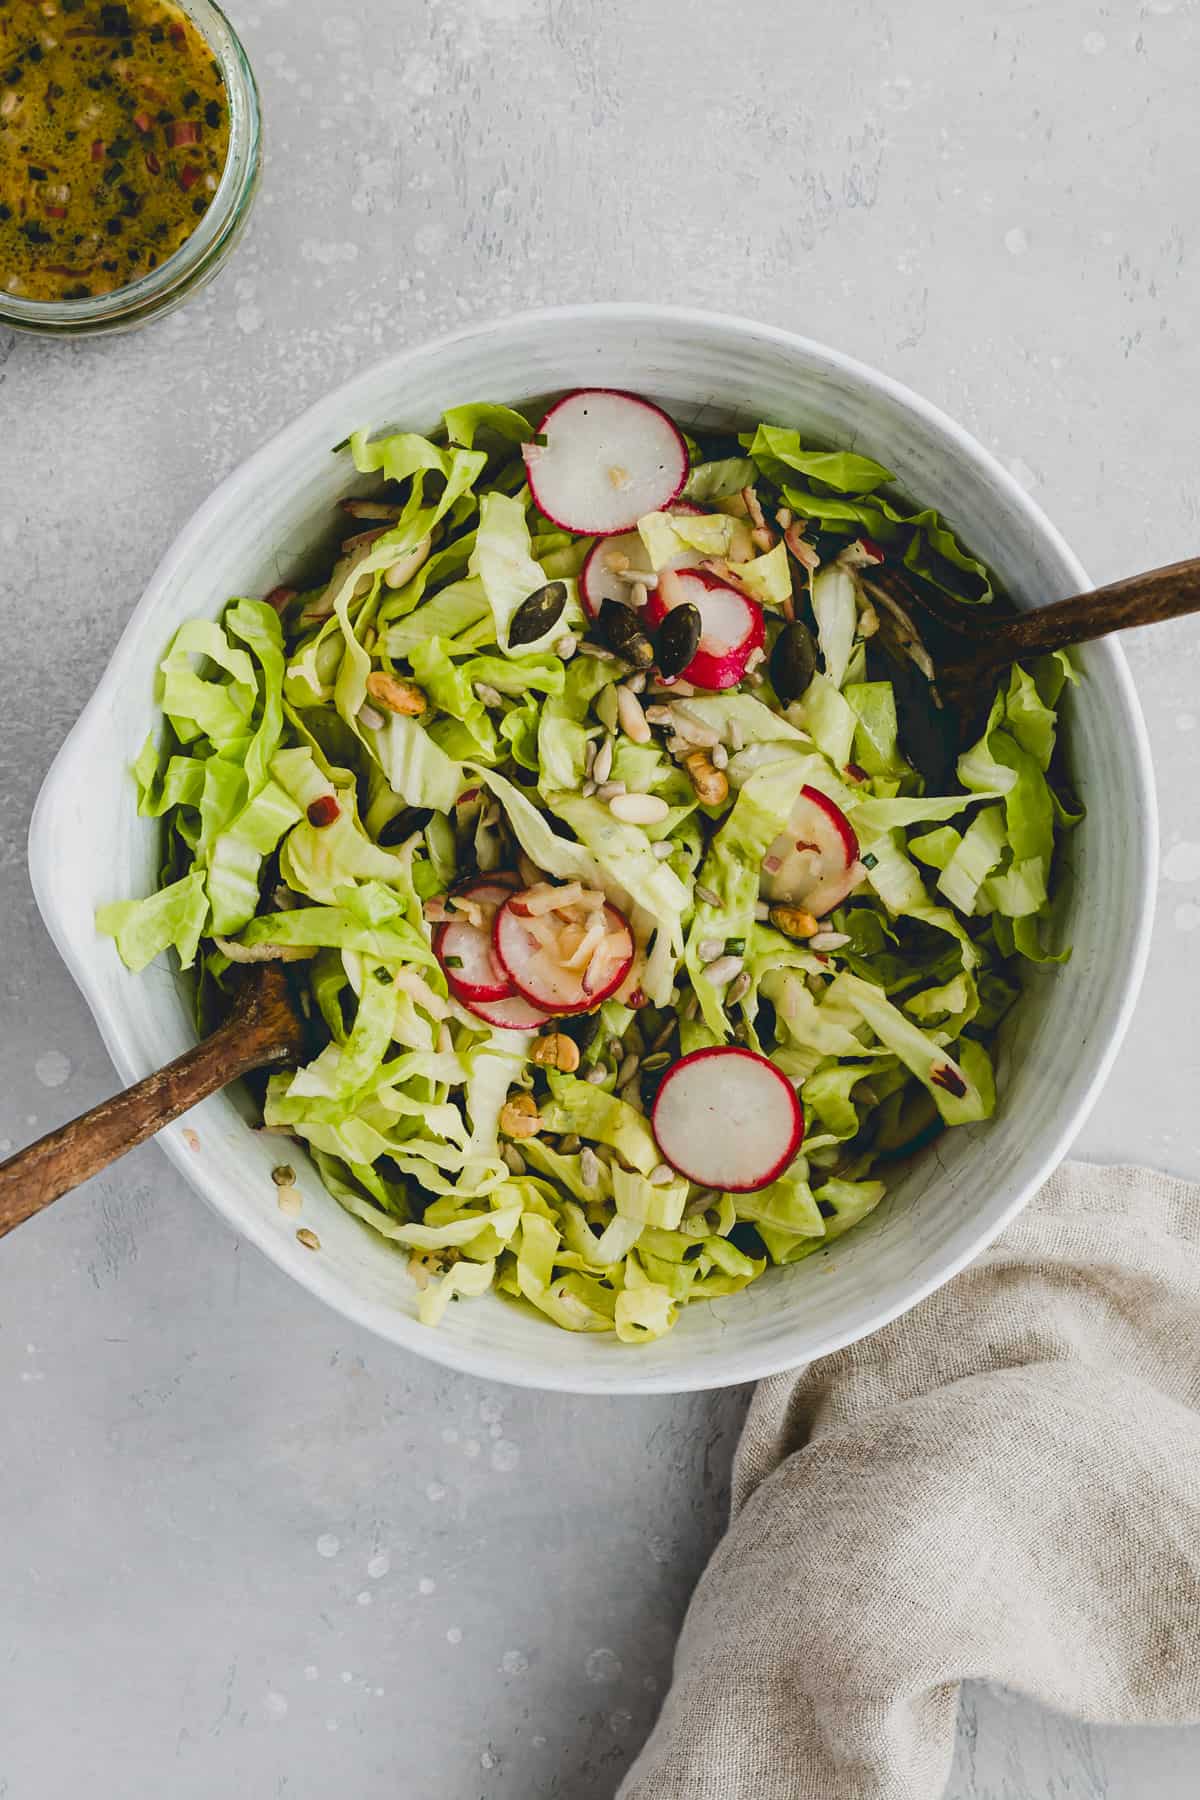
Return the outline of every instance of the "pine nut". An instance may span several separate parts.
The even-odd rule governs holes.
[[[628,737],[635,743],[644,744],[651,739],[651,729],[637,695],[633,693],[627,685],[618,687],[617,698],[619,722]]]
[[[658,824],[666,820],[670,812],[668,802],[660,796],[640,793],[629,794],[624,793],[614,797],[609,803],[610,810],[616,818],[626,823],[641,825]]]

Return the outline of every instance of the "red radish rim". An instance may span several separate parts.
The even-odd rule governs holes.
[[[608,534],[597,535],[581,566],[578,581],[578,590],[581,603],[585,612],[591,620],[596,621],[599,617],[599,608],[593,605],[589,588],[589,575],[594,559],[611,545],[612,539],[616,537],[636,535],[636,532],[616,532]]]
[[[504,1029],[525,1032],[536,1032],[544,1024],[552,1022],[555,1015],[543,1012],[524,997],[515,993],[511,993],[498,1000],[491,1001],[473,1002],[461,996],[456,996],[465,1009],[494,1029]],[[522,1006],[527,1006],[539,1014],[538,1018],[526,1024],[515,1025],[492,1017],[485,1008],[498,1008],[514,1002]]]
[[[446,935],[452,930],[476,931],[490,947],[490,939],[483,928],[473,927],[465,917],[460,920],[451,920],[439,924],[432,939],[432,948],[451,991],[459,1000],[499,1001],[509,997],[513,994],[512,984],[498,965],[496,970],[501,979],[495,984],[465,981],[459,971],[450,967],[446,960],[443,946]],[[491,959],[495,963],[494,952]]]
[[[680,580],[695,580],[710,591],[721,589],[733,594],[746,608],[749,623],[745,635],[722,656],[698,649],[680,677],[713,692],[735,686],[742,678],[750,656],[765,645],[765,621],[761,605],[732,581],[727,580],[710,570],[689,568],[675,571]],[[656,628],[664,621],[670,610],[661,598],[661,583],[650,593],[645,609],[647,623]]]
[[[859,840],[850,822],[840,807],[831,798],[815,787],[805,784],[799,793],[822,810],[836,829],[843,843],[846,870],[859,858],[860,850]]]
[[[658,510],[665,510],[678,498],[690,475],[690,458],[685,439],[677,424],[663,409],[644,397],[630,391],[606,387],[581,387],[561,396],[548,410],[536,428],[535,436],[544,435],[549,422],[563,406],[582,395],[593,393],[626,399],[655,413],[667,423],[678,442],[682,463],[682,473],[674,488]],[[555,525],[578,536],[595,535],[600,539],[621,534],[637,525],[636,519],[609,532],[589,534],[546,510],[538,496],[532,474],[536,466],[525,459],[530,491],[539,511]]]
[[[650,1118],[652,1133],[665,1161],[680,1174],[702,1186],[713,1185],[701,1177],[693,1175],[674,1161],[659,1137],[656,1122],[659,1108],[672,1080],[685,1067],[713,1057],[738,1057],[749,1060],[766,1069],[786,1091],[792,1108],[793,1118],[792,1140],[786,1153],[774,1164],[767,1175],[750,1183],[723,1185],[719,1191],[736,1193],[755,1192],[779,1178],[797,1154],[804,1140],[806,1125],[802,1104],[791,1082],[770,1059],[743,1046],[704,1046],[679,1059],[666,1070],[659,1084]]]
[[[619,920],[628,940],[630,950],[604,988],[576,1003],[556,1003],[548,1013],[549,1017],[565,1017],[594,1010],[615,993],[627,976],[636,956],[636,942],[632,929],[622,913],[610,903],[606,901],[604,911]],[[545,1003],[518,978],[504,956],[500,941],[503,914],[510,909],[506,901],[496,912],[492,926],[492,941],[496,960],[509,979],[516,994],[540,1010],[546,1011]],[[521,915],[514,911],[511,916],[519,920]]]

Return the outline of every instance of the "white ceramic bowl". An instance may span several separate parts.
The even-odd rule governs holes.
[[[164,556],[94,695],[60,752],[39,798],[31,833],[31,872],[42,915],[91,1008],[122,1079],[140,1078],[194,1041],[185,991],[164,965],[132,976],[92,925],[96,903],[146,893],[154,886],[157,827],[137,817],[129,766],[155,720],[155,667],[178,623],[195,614],[215,616],[228,596],[269,590],[327,527],[348,466],[329,452],[355,426],[432,428],[444,407],[481,398],[512,401],[586,384],[628,387],[658,399],[687,427],[774,420],[881,459],[910,496],[941,509],[1024,607],[1086,588],[1081,566],[1046,518],[994,459],[949,419],[903,387],[816,343],[742,320],[646,305],[580,306],[519,316],[400,354],[349,382],[289,426],[219,487]],[[1067,967],[1035,976],[1008,1026],[999,1058],[1000,1107],[993,1122],[951,1132],[902,1176],[879,1211],[825,1255],[768,1275],[736,1298],[686,1308],[674,1332],[645,1349],[563,1332],[490,1296],[454,1307],[436,1332],[414,1321],[414,1289],[396,1252],[342,1211],[305,1167],[305,1220],[321,1238],[320,1254],[301,1248],[269,1180],[279,1147],[248,1130],[246,1101],[235,1092],[212,1098],[160,1137],[166,1153],[206,1200],[308,1290],[384,1338],[462,1371],[536,1387],[608,1393],[683,1390],[745,1381],[810,1360],[875,1330],[958,1271],[1014,1216],[1065,1153],[1103,1082],[1129,1018],[1143,970],[1151,920],[1157,827],[1144,726],[1121,651],[1105,643],[1082,652],[1083,686],[1068,705],[1070,754],[1088,817],[1068,840],[1074,953]]]

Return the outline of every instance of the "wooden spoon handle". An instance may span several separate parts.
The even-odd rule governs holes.
[[[998,625],[992,640],[997,667],[1013,660],[1061,649],[1118,631],[1177,618],[1200,611],[1200,558],[1192,558],[1122,580],[1097,590],[1014,616]]]
[[[280,1043],[277,1022],[271,1019],[248,1019],[243,1015],[232,1018],[225,1026],[166,1066],[47,1135],[0,1164],[0,1237],[142,1142],[205,1097],[254,1068],[289,1058],[295,1045]]]

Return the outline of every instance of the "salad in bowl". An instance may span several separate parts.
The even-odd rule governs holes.
[[[924,583],[971,606],[994,601],[992,578],[936,514],[896,500],[887,470],[860,453],[818,448],[787,425],[697,441],[648,399],[588,388],[528,414],[490,402],[452,408],[438,434],[354,435],[334,452],[346,460],[345,530],[332,573],[182,624],[161,662],[161,726],[135,764],[141,813],[163,821],[158,891],[103,906],[97,919],[132,970],[171,950],[194,975],[200,1028],[221,1014],[242,963],[285,960],[320,1046],[305,1066],[270,1076],[260,1097],[263,1128],[304,1145],[333,1197],[400,1252],[429,1325],[454,1301],[492,1291],[564,1328],[646,1343],[669,1331],[686,1304],[738,1292],[766,1271],[821,1251],[880,1203],[890,1167],[945,1129],[986,1119],[997,1105],[990,1043],[1019,990],[1020,962],[1061,960],[1053,916],[1055,839],[1076,820],[1056,766],[1056,708],[1072,669],[1062,656],[1011,673],[992,697],[978,741],[954,756],[898,592]],[[280,1195],[294,1193],[281,1138]]]

